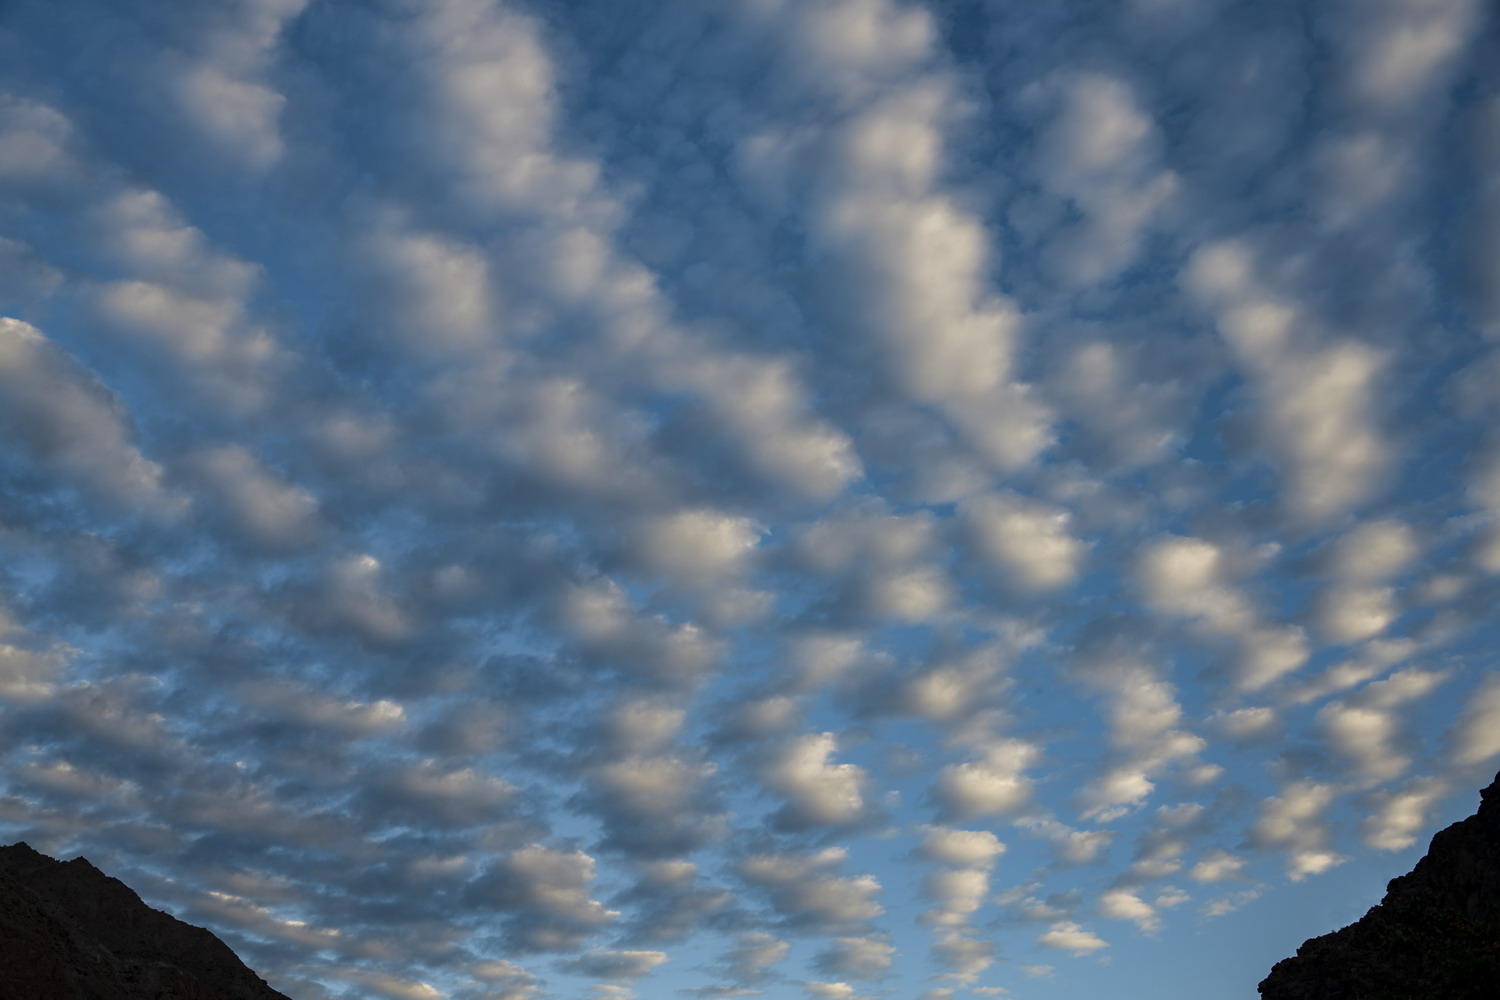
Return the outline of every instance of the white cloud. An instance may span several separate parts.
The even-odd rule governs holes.
[[[790,943],[764,931],[747,931],[738,935],[733,946],[724,958],[725,969],[740,982],[757,982],[764,978],[771,967],[785,960],[790,950]]]
[[[1160,140],[1153,122],[1125,79],[1096,72],[1070,73],[1051,84],[1060,99],[1060,111],[1039,138],[1037,172],[1041,183],[1071,201],[1083,219],[1060,232],[1046,249],[1055,269],[1071,284],[1084,285],[1112,279],[1133,262],[1154,222],[1178,191],[1180,180],[1161,164]]]
[[[805,984],[809,996],[815,997],[821,1000],[856,1000],[856,989],[846,982],[828,982],[814,981]]]
[[[988,868],[1007,848],[990,830],[961,830],[947,827],[929,826],[924,828],[920,851],[924,857],[934,861],[958,867]]]
[[[1246,860],[1220,848],[1204,856],[1189,870],[1188,876],[1199,882],[1212,883],[1238,877],[1246,864]]]
[[[1469,767],[1485,763],[1500,754],[1500,676],[1486,678],[1470,698],[1468,706],[1460,720],[1455,723],[1449,734],[1455,761],[1459,766]]]
[[[876,937],[841,936],[834,939],[826,950],[819,955],[816,961],[821,970],[831,975],[864,979],[878,978],[889,969],[896,953],[896,948],[886,940]]]
[[[119,504],[136,504],[168,510],[173,506],[163,483],[163,469],[140,452],[126,413],[107,388],[70,356],[29,323],[0,316],[0,412],[5,418],[10,438],[39,460],[98,489],[108,499]]]
[[[1230,738],[1247,740],[1261,738],[1272,732],[1277,722],[1277,717],[1274,709],[1264,706],[1253,706],[1216,713],[1210,721]]]
[[[847,855],[841,848],[828,848],[813,854],[760,854],[747,857],[738,868],[746,881],[766,889],[776,910],[791,922],[819,927],[837,926],[861,923],[879,916],[884,910],[875,898],[881,890],[880,882],[871,874],[846,877],[829,874],[828,869],[839,866]]]
[[[509,853],[469,887],[469,892],[479,903],[493,907],[508,916],[508,936],[518,946],[532,950],[569,951],[577,947],[587,936],[616,920],[620,914],[591,897],[590,888],[596,876],[596,859],[580,851],[549,848],[534,843]]]
[[[783,821],[797,828],[844,825],[860,820],[866,813],[865,793],[867,777],[863,769],[855,765],[830,762],[839,744],[834,733],[804,734],[786,741],[775,753],[764,771],[763,779],[769,787],[786,797],[787,803],[782,815]]]
[[[1316,337],[1317,323],[1301,305],[1264,285],[1250,246],[1230,240],[1198,248],[1183,274],[1186,287],[1215,311],[1221,333],[1251,380],[1260,401],[1257,412],[1261,448],[1281,464],[1288,486],[1287,503],[1293,512],[1312,521],[1328,518],[1366,499],[1377,490],[1394,457],[1378,425],[1379,386],[1386,375],[1386,353],[1362,341]]]
[[[690,584],[707,582],[742,572],[748,557],[758,543],[760,530],[750,519],[708,510],[687,510],[654,518],[642,526],[638,538],[641,558],[653,568]]]
[[[1235,633],[1245,628],[1254,618],[1248,601],[1230,580],[1224,554],[1213,543],[1197,538],[1169,536],[1154,541],[1141,550],[1136,565],[1137,577],[1147,603],[1163,613],[1198,621],[1216,632]]]
[[[1448,783],[1441,778],[1427,777],[1414,779],[1398,790],[1387,791],[1377,796],[1374,809],[1363,823],[1363,837],[1366,844],[1378,850],[1394,851],[1403,850],[1413,845],[1426,827],[1428,816],[1435,805],[1445,797],[1449,790]]]
[[[1401,775],[1410,764],[1409,756],[1404,752],[1399,739],[1401,721],[1398,711],[1404,704],[1425,697],[1447,678],[1447,673],[1439,671],[1424,671],[1412,668],[1392,675],[1365,688],[1349,701],[1329,703],[1318,714],[1318,721],[1334,748],[1355,764],[1362,779],[1368,782],[1382,782]]]
[[[1051,926],[1038,940],[1045,947],[1067,951],[1080,956],[1089,954],[1108,947],[1108,943],[1076,922],[1060,921]]]
[[[1022,590],[1052,590],[1072,582],[1078,573],[1085,549],[1084,545],[1070,533],[1070,515],[1063,509],[1000,493],[970,499],[959,506],[960,513],[982,553],[1009,575]]]
[[[1330,557],[1330,572],[1340,579],[1362,583],[1376,583],[1390,579],[1409,566],[1422,552],[1414,532],[1406,523],[1392,519],[1380,519],[1363,522],[1344,534],[1335,544]]]
[[[201,476],[213,499],[241,535],[253,543],[281,550],[304,545],[315,539],[323,527],[316,498],[305,489],[289,482],[242,446],[230,444],[204,450],[192,457],[192,464]]]
[[[1127,889],[1118,888],[1105,891],[1098,899],[1098,914],[1107,918],[1133,922],[1143,931],[1150,933],[1160,929],[1160,919],[1154,906]]]
[[[1329,640],[1338,643],[1351,643],[1371,638],[1383,632],[1398,615],[1393,589],[1384,587],[1349,585],[1326,590],[1320,599],[1317,611],[1318,627]]]
[[[1339,792],[1334,786],[1308,780],[1294,781],[1282,789],[1281,795],[1265,799],[1260,814],[1251,831],[1252,842],[1259,847],[1280,847],[1288,850],[1287,870],[1293,881],[1323,872],[1347,860],[1327,847],[1331,835],[1324,821],[1324,814]]]
[[[668,960],[668,955],[662,951],[632,950],[606,951],[589,951],[563,964],[570,971],[592,977],[619,982],[628,982],[644,977]]]
[[[988,748],[980,760],[945,766],[940,773],[934,791],[938,801],[946,811],[958,816],[967,817],[1015,812],[1029,804],[1032,792],[1032,783],[1023,773],[1040,759],[1040,752],[1034,745],[1018,740],[1003,740]]]

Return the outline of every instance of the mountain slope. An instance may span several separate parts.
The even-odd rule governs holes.
[[[242,963],[232,950],[210,932],[148,907],[123,883],[106,875],[82,858],[60,863],[21,843],[0,848],[0,1000],[247,1000],[287,1000]]]
[[[1410,873],[1390,881],[1385,897],[1360,920],[1340,930],[1306,941],[1294,957],[1279,961],[1258,987],[1263,1000],[1488,1000],[1500,996],[1500,775],[1495,781],[1482,792],[1479,812],[1435,834],[1427,853]]]

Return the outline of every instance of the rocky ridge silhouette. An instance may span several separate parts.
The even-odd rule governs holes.
[[[191,925],[146,905],[129,887],[80,858],[65,862],[43,855],[24,843],[0,847],[0,1000],[289,1000],[250,971],[228,946],[204,928]]]
[[[1500,776],[1482,792],[1479,812],[1436,833],[1427,852],[1410,873],[1391,880],[1383,900],[1352,925],[1306,941],[1293,957],[1278,962],[1258,987],[1262,1000],[1493,1000],[1500,995]]]

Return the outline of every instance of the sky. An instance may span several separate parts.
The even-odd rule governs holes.
[[[1480,0],[9,0],[0,12],[0,839],[91,860],[156,905],[214,931],[295,1000],[917,1000],[1249,997],[1275,960],[1361,914],[1500,768],[1500,23]]]

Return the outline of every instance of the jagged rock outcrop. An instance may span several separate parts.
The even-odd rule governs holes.
[[[104,874],[82,857],[64,863],[39,853],[24,843],[0,847],[0,1000],[288,1000],[248,969],[231,949],[210,932],[148,907],[126,884]]]
[[[1391,881],[1384,899],[1353,925],[1305,942],[1294,957],[1279,961],[1258,987],[1263,1000],[1492,1000],[1500,995],[1500,777],[1482,792],[1479,812],[1435,834],[1427,853],[1411,872]]]

